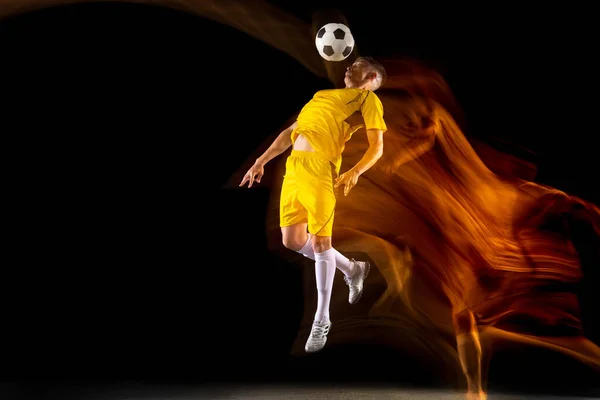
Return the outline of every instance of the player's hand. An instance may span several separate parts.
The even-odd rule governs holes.
[[[336,179],[335,186],[336,188],[344,185],[344,196],[347,196],[350,191],[356,184],[360,175],[357,171],[351,169],[346,172],[342,174]]]
[[[262,177],[264,173],[264,168],[263,164],[259,163],[255,163],[247,172],[244,176],[239,186],[241,187],[248,183],[248,188],[251,188],[254,182],[260,183]]]

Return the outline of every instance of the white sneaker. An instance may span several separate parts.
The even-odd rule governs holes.
[[[369,273],[370,269],[370,263],[366,262],[356,261],[353,259],[350,261],[355,264],[356,270],[354,274],[351,278],[344,276],[344,280],[349,287],[349,303],[354,304],[358,302],[361,297],[363,292],[364,282]]]
[[[325,345],[327,340],[327,335],[329,332],[332,323],[322,323],[314,320],[311,331],[305,346],[305,351],[308,353],[312,353],[320,351]]]

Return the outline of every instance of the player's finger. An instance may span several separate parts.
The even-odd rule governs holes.
[[[245,175],[242,180],[239,186],[240,187],[242,187],[248,180],[248,179],[247,175]]]
[[[348,195],[350,191],[354,186],[354,184],[352,183],[350,183],[346,185],[346,196]]]

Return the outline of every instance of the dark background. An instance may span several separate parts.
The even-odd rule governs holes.
[[[291,57],[235,29],[201,17],[161,7],[118,3],[62,6],[0,20],[0,75],[4,102],[1,132],[13,145],[5,147],[13,224],[8,244],[14,255],[6,265],[3,280],[5,353],[0,362],[6,381],[155,382],[273,381],[290,379],[288,352],[303,314],[301,270],[268,253],[263,225],[269,190],[260,186],[252,190],[222,189],[227,180],[250,161],[249,157],[319,90],[331,84],[316,77]],[[536,180],[600,204],[597,187],[596,88],[589,10],[527,9],[496,5],[459,9],[440,9],[429,6],[370,4],[353,7],[341,2],[271,2],[309,22],[313,10],[334,5],[346,15],[363,56],[409,55],[430,61],[444,74],[467,117],[467,133],[513,154],[524,154],[540,168]],[[565,357],[532,350],[528,354],[504,353],[495,357],[495,388],[582,391],[591,385],[590,373]],[[409,372],[412,367],[373,349],[368,362],[394,362],[396,367],[363,375],[366,379],[422,385],[432,383]],[[586,332],[598,342],[598,326],[592,306],[594,274],[588,271],[581,296],[586,312]],[[331,359],[331,381],[355,376]],[[532,379],[532,370],[544,377]]]

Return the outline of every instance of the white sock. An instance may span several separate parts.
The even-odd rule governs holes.
[[[320,253],[315,253],[315,271],[317,292],[318,296],[317,307],[314,320],[326,323],[330,322],[329,308],[336,266],[335,268],[335,252],[333,248]]]
[[[354,276],[355,268],[355,264],[353,263],[346,257],[340,253],[335,249],[331,249],[334,251],[335,255],[336,268],[343,272],[345,276],[350,277]],[[311,242],[311,236],[309,235],[308,239],[304,246],[297,252],[312,260],[315,260],[315,254]]]

